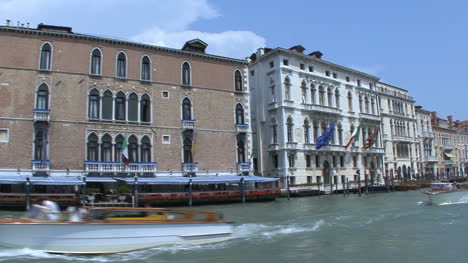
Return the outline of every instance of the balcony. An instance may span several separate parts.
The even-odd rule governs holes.
[[[437,162],[438,160],[437,156],[425,156],[424,159],[425,162]]]
[[[286,142],[286,149],[291,150],[296,150],[297,148],[298,143],[296,142]]]
[[[380,116],[366,113],[360,113],[359,115],[361,119],[372,121],[381,121],[381,117]]]
[[[250,162],[247,162],[243,163],[237,163],[236,166],[237,173],[246,173],[250,172],[251,163]]]
[[[110,173],[155,173],[157,170],[157,162],[151,162],[131,163],[130,162],[128,166],[120,162],[116,162],[94,161],[85,161],[85,172]]]
[[[182,170],[183,174],[192,173],[198,172],[199,163],[197,162],[193,162],[195,163],[182,163]]]
[[[457,163],[453,160],[444,160],[445,165],[453,165]]]
[[[268,147],[268,151],[278,151],[279,149],[279,144],[275,143],[274,144],[270,144]]]
[[[35,172],[46,172],[50,170],[50,161],[48,160],[32,160],[32,170]]]
[[[182,129],[193,129],[191,130],[195,129],[195,127],[196,121],[194,120],[182,120]]]
[[[381,154],[384,154],[384,148],[371,147],[369,148],[363,149],[362,152],[365,153]]]
[[[332,107],[321,105],[303,104],[303,107],[305,110],[314,112],[321,113],[329,114],[338,115],[340,114],[340,110],[334,107]]]
[[[421,133],[422,137],[429,138],[434,138],[434,134],[430,132],[424,131]]]
[[[440,147],[445,150],[453,150],[454,148],[454,146],[449,144],[448,145],[446,144],[442,145]]]
[[[407,142],[409,143],[413,142],[413,138],[408,136],[398,136],[394,135],[396,136],[391,136],[393,137],[393,141]]]
[[[236,124],[235,126],[237,134],[238,133],[247,133],[249,129],[249,125],[247,124]]]
[[[35,109],[33,110],[34,116],[34,122],[45,122],[49,123],[50,121],[50,116],[51,110],[45,109]]]

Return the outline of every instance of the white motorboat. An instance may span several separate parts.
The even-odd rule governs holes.
[[[431,204],[455,203],[458,202],[468,201],[468,189],[458,184],[455,184],[443,182],[437,182],[431,184],[431,190],[424,192],[428,197]]]
[[[198,244],[223,241],[232,237],[232,222],[221,220],[215,212],[209,212],[150,208],[93,208],[88,210],[88,217],[75,223],[76,220],[59,220],[55,222],[46,221],[46,217],[37,212],[32,218],[8,219],[0,220],[0,245],[5,247],[28,248],[45,251],[50,253],[69,254],[100,254],[124,252],[172,244]]]

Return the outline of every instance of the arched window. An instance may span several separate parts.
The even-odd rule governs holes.
[[[312,84],[310,85],[311,95],[311,104],[316,104],[316,89],[314,85]]]
[[[127,76],[127,58],[125,53],[124,52],[120,52],[117,57],[117,61],[116,66],[117,66],[116,71],[116,76],[122,78],[126,78]]]
[[[332,89],[330,88],[328,88],[327,93],[328,102],[328,106],[331,107],[333,106],[333,96]]]
[[[243,89],[242,80],[242,76],[240,71],[238,70],[236,70],[235,73],[235,90],[238,91],[242,91]]]
[[[352,94],[350,90],[348,93],[347,100],[348,98],[348,105],[349,111],[351,111],[352,113],[353,109],[353,105]]]
[[[369,108],[369,100],[367,96],[364,98],[365,106],[365,113],[370,113]]]
[[[124,138],[123,136],[119,134],[116,138],[115,140],[114,155],[114,161],[117,162],[122,162],[122,149]]]
[[[238,137],[237,135],[237,152],[238,162],[240,163],[244,163],[246,162],[245,149],[244,136],[239,135]]]
[[[343,145],[343,129],[341,124],[338,124],[338,143],[339,145]]]
[[[275,119],[271,119],[272,135],[272,142],[273,144],[277,144],[278,143],[277,128],[277,123]]]
[[[96,135],[96,134],[93,133],[88,136],[87,145],[87,160],[90,161],[98,161],[98,139]]]
[[[188,98],[184,98],[183,102],[182,103],[182,119],[185,120],[192,120],[191,103],[191,102]]]
[[[128,104],[128,120],[131,121],[137,122],[138,120],[138,97],[135,93],[131,93],[129,97]]]
[[[37,160],[47,160],[47,133],[46,129],[42,128],[37,128],[35,133],[34,142],[34,159]]]
[[[90,74],[97,75],[101,75],[101,56],[102,58],[101,52],[98,48],[94,48],[92,52],[91,57]]]
[[[306,143],[310,143],[310,127],[308,119],[305,119],[304,122],[304,142]]]
[[[314,140],[315,144],[317,141],[318,136],[319,138],[319,126],[317,122],[315,120],[313,123],[313,132]]]
[[[138,147],[138,141],[136,136],[133,135],[129,137],[128,142],[128,150],[130,162],[138,162],[139,158]]]
[[[141,62],[141,80],[148,81],[151,79],[151,75],[150,74],[151,72],[150,67],[151,69],[151,64],[150,60],[148,56],[143,56]]]
[[[150,139],[147,137],[149,136],[144,136],[141,141],[141,162],[151,162],[151,148]]]
[[[362,95],[359,95],[359,108],[361,114],[363,111],[363,104]]]
[[[321,124],[321,135],[324,135],[326,133],[327,127],[325,123],[323,121]]]
[[[40,54],[40,58],[39,69],[42,70],[51,70],[51,64],[52,52],[52,48],[50,44],[48,43],[46,43],[42,45]]]
[[[307,86],[305,81],[302,81],[301,86],[301,94],[302,92],[301,97],[302,103],[306,103],[307,101]]]
[[[192,152],[192,138],[191,134],[184,134],[183,139],[183,162],[186,163],[193,163]]]
[[[244,124],[244,110],[241,104],[237,104],[236,107],[236,124]]]
[[[91,119],[99,119],[100,105],[100,98],[99,91],[96,89],[92,89],[89,94],[88,101],[88,108],[89,106],[88,113],[88,117]]]
[[[102,108],[102,117],[103,119],[112,120],[113,106],[113,95],[111,91],[107,90],[108,91],[105,91],[103,95]]]
[[[276,101],[275,88],[275,84],[273,80],[270,80],[270,84],[271,96],[271,101],[272,103]]]
[[[41,84],[38,89],[37,91],[36,100],[36,109],[39,109],[44,110],[49,109],[49,90],[46,84]]]
[[[288,117],[286,125],[287,125],[287,141],[289,142],[293,142],[293,121],[291,117]]]
[[[150,122],[151,120],[151,102],[149,96],[146,94],[144,94],[141,98],[140,107],[141,111],[140,114],[141,122]]]
[[[101,147],[101,161],[105,161],[109,162],[112,161],[112,139],[110,135],[108,134],[106,134],[102,137],[101,142],[102,140]]]
[[[285,100],[291,101],[292,100],[291,95],[291,83],[289,78],[287,77],[286,77],[284,82],[285,90]]]
[[[115,99],[115,120],[126,120],[126,114],[125,116],[126,108],[125,106],[126,102],[126,98],[124,93],[122,92],[118,92]]]
[[[182,85],[191,85],[191,68],[189,63],[188,62],[184,62],[182,66]]]
[[[338,89],[336,89],[335,92],[335,105],[338,110],[340,107],[340,95]]]
[[[321,85],[319,88],[319,104],[323,106],[324,104],[325,106],[325,92],[323,87]]]

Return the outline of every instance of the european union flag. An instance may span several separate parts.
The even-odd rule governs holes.
[[[332,122],[325,133],[321,136],[317,138],[316,149],[319,149],[324,146],[329,145],[329,144],[331,140],[335,125],[335,122]]]

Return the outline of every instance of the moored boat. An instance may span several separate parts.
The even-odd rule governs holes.
[[[46,216],[40,211],[32,212],[33,216],[17,219],[8,219],[0,220],[0,245],[7,247],[36,249],[51,253],[70,254],[100,254],[124,252],[143,249],[172,244],[199,244],[223,241],[232,237],[232,222],[227,221],[219,218],[218,214],[212,212],[148,208],[89,208],[86,217],[79,220],[60,220],[52,222],[46,220]]]
[[[424,192],[428,197],[431,204],[440,204],[454,202],[463,202],[468,196],[468,189],[460,185],[444,182],[436,182],[431,184],[431,190]]]

